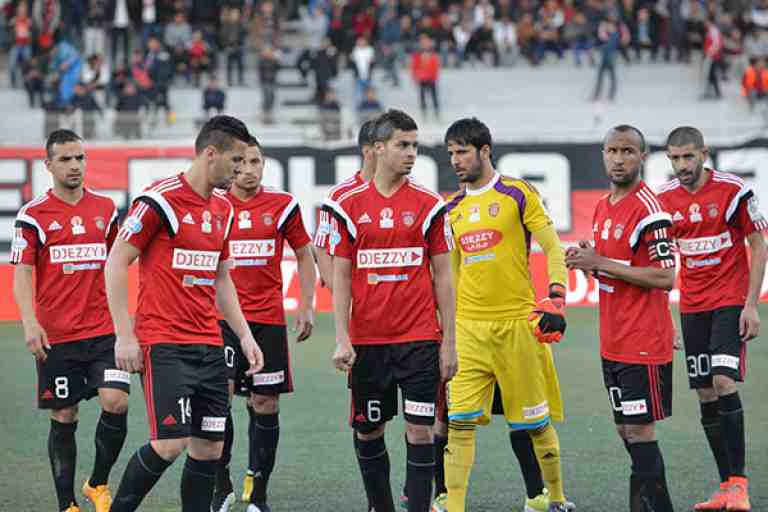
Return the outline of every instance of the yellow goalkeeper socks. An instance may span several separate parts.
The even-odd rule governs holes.
[[[560,452],[559,439],[556,431],[552,425],[548,425],[540,429],[529,431],[537,458],[540,466],[543,478],[552,502],[564,502],[565,498],[563,488]]]
[[[446,508],[452,512],[464,512],[467,490],[475,455],[475,430],[476,426],[474,422],[456,421],[450,421],[448,432],[448,442],[445,452],[444,460],[445,470],[445,481],[448,493]]]

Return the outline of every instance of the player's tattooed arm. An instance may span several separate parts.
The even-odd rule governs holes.
[[[644,288],[656,288],[670,290],[674,287],[675,273],[675,268],[661,268],[653,266],[642,267],[625,265],[608,258],[598,255],[589,241],[579,241],[579,247],[570,247],[566,254],[566,264],[568,268],[581,270],[590,273],[607,274],[613,277]]]
[[[306,244],[305,246],[295,250],[297,261],[301,295],[294,329],[297,333],[297,342],[301,342],[307,339],[311,336],[313,328],[313,304],[315,285],[317,274],[314,263],[312,244]]]
[[[143,357],[133,329],[133,323],[129,312],[128,301],[128,267],[140,255],[140,250],[125,240],[118,238],[109,254],[105,267],[105,278],[107,299],[116,334],[115,355],[116,364],[119,369],[130,372],[139,372],[143,370]]]
[[[747,236],[747,241],[749,246],[750,254],[749,287],[746,301],[740,316],[740,335],[744,341],[748,341],[758,336],[760,328],[760,320],[757,306],[759,302],[760,294],[765,272],[767,251],[765,241],[761,232],[754,232]]]
[[[44,361],[47,356],[46,350],[50,350],[50,345],[45,330],[40,326],[35,313],[33,283],[33,266],[20,263],[15,265],[13,283],[13,293],[21,314],[22,321],[27,349],[39,360]]]
[[[263,355],[251,332],[240,306],[236,289],[230,275],[231,259],[219,262],[216,278],[216,303],[219,310],[230,327],[240,340],[241,348],[250,366],[245,375],[253,375],[262,369],[264,365]]]
[[[348,327],[351,303],[352,261],[344,257],[336,256],[334,260],[333,271],[333,301],[335,317],[336,337],[336,348],[332,358],[334,366],[339,370],[345,372],[351,370],[357,357],[350,340]]]
[[[456,350],[455,321],[456,301],[450,252],[432,256],[432,263],[434,279],[433,286],[441,319],[441,327],[443,331],[443,338],[441,346],[440,363],[442,381],[448,381],[455,375],[458,369],[458,363]]]

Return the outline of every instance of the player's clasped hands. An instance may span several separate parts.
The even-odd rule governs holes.
[[[261,370],[264,365],[264,358],[261,350],[249,331],[248,335],[241,339],[241,349],[246,359],[249,363],[249,369],[244,373],[248,376],[252,376]]]
[[[566,266],[570,269],[578,269],[587,272],[594,270],[597,256],[593,246],[587,241],[582,240],[579,243],[578,247],[569,247],[566,251]]]
[[[117,336],[115,344],[115,358],[116,366],[120,369],[132,373],[138,373],[143,371],[143,355],[136,336],[132,335],[125,337],[121,336]]]
[[[47,352],[45,351],[51,349],[46,332],[42,328],[38,323],[36,323],[28,327],[25,326],[25,339],[28,350],[32,353],[34,357],[42,362],[47,358]]]
[[[333,355],[332,360],[335,367],[342,372],[347,372],[351,370],[354,365],[356,358],[356,353],[349,339],[343,340],[337,339],[336,349]]]

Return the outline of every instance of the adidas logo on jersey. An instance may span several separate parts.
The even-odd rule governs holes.
[[[169,426],[176,425],[177,423],[176,419],[171,415],[169,413],[169,415],[165,417],[161,423],[163,424],[161,425]]]
[[[188,224],[194,225],[195,223],[190,213],[188,213],[183,217],[182,221],[183,223]]]
[[[678,211],[676,211],[672,218],[674,222],[682,221],[684,218],[682,214]]]
[[[362,213],[364,214],[360,216],[357,221],[358,224],[367,223],[371,223],[372,221],[368,214],[366,213]]]
[[[48,230],[50,231],[61,230],[62,228],[62,226],[55,220],[48,226]]]

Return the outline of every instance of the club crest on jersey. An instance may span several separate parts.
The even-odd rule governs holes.
[[[474,205],[470,207],[470,213],[468,219],[470,223],[480,222],[480,206],[478,205]]]
[[[252,229],[251,213],[248,211],[241,211],[238,215],[238,229]]]
[[[133,234],[137,234],[142,230],[143,226],[141,221],[135,216],[129,216],[125,221],[123,227],[128,231]]]
[[[85,234],[86,232],[83,222],[82,218],[78,216],[71,217],[72,235],[78,235]]]
[[[223,216],[219,215],[216,215],[216,221],[217,229],[218,231],[222,231],[223,227]]]
[[[48,231],[54,231],[61,230],[62,228],[62,226],[55,220],[51,222],[51,223],[48,227]]]
[[[495,217],[499,214],[500,210],[500,204],[497,202],[493,202],[495,203],[491,203],[488,207],[488,212],[491,217]]]
[[[601,234],[601,239],[604,240],[608,240],[609,238],[610,233],[610,229],[612,225],[612,221],[610,218],[605,220]]]
[[[414,224],[415,220],[415,215],[413,212],[407,211],[402,213],[402,215],[403,223],[407,226],[411,226]]]
[[[621,224],[617,224],[614,229],[614,237],[617,241],[618,240],[622,237],[624,230],[624,226]]]
[[[675,222],[680,222],[684,220],[684,218],[680,211],[675,211],[674,216],[673,214],[672,220]]]
[[[388,207],[384,207],[380,212],[380,219],[379,224],[380,228],[385,229],[389,229],[393,228],[394,224],[393,215],[393,210]]]
[[[691,223],[695,223],[702,222],[703,218],[700,211],[700,207],[698,203],[692,203],[689,208],[689,219]]]
[[[191,214],[190,212],[186,213],[182,220],[182,223],[186,224],[193,225],[195,224],[194,220]]]
[[[95,217],[94,221],[98,229],[102,231],[104,230],[106,226],[104,218],[99,216],[100,217]]]
[[[204,233],[212,233],[212,227],[211,223],[212,217],[210,211],[205,210],[202,215],[201,231]]]
[[[269,213],[266,213],[262,215],[262,220],[264,225],[266,226],[270,226],[274,223],[274,219],[273,215]]]
[[[712,203],[708,205],[707,204],[707,208],[708,216],[713,219],[718,217],[719,211],[718,206],[716,203]]]

